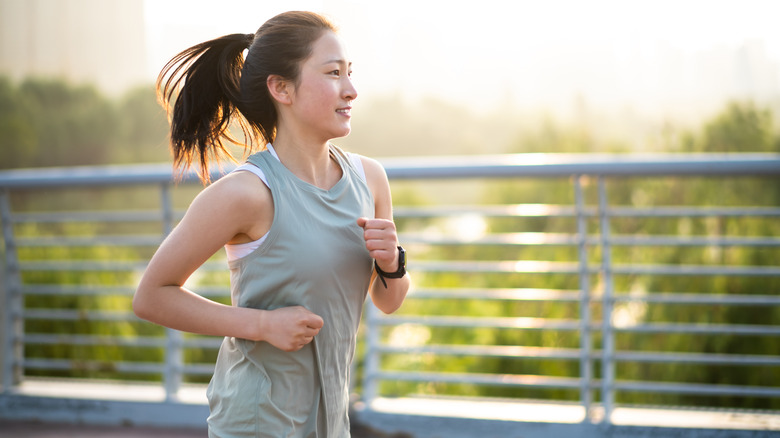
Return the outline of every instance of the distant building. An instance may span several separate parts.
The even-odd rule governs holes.
[[[111,94],[121,93],[131,86],[146,82],[146,51],[143,0],[0,0],[0,73],[17,80],[27,76],[61,77],[75,83],[94,83],[102,90]]]

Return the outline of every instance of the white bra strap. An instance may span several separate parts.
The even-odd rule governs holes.
[[[267,186],[269,186],[267,179],[263,171],[258,167],[250,163],[246,163],[237,167],[233,170],[234,172],[239,171],[247,171],[252,173],[259,177],[263,182]]]
[[[359,175],[364,182],[367,182],[365,172],[362,161],[360,155],[352,153],[347,153],[348,157],[349,157],[350,161],[357,171]]]

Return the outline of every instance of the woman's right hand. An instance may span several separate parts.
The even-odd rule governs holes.
[[[274,310],[266,311],[261,320],[260,339],[286,352],[293,352],[299,350],[312,341],[314,336],[318,334],[324,323],[322,318],[301,306],[293,306],[279,308]]]

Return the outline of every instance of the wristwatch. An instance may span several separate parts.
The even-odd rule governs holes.
[[[377,274],[385,287],[387,289],[387,284],[385,278],[402,278],[406,273],[406,252],[404,248],[398,245],[399,258],[398,265],[398,269],[394,272],[389,273],[382,270],[375,261],[374,266]]]

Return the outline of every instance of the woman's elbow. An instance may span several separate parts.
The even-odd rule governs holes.
[[[376,304],[376,307],[385,314],[391,314],[398,310],[401,306],[402,302],[403,301],[396,303],[384,303]]]
[[[150,301],[140,288],[139,288],[133,297],[132,304],[132,309],[135,315],[140,318],[146,320],[150,320],[151,316],[151,311],[153,306],[150,303]]]
[[[400,308],[404,301],[406,293],[404,293],[400,296],[388,297],[381,297],[385,299],[379,299],[374,302],[375,306],[381,311],[385,314],[392,314]]]

